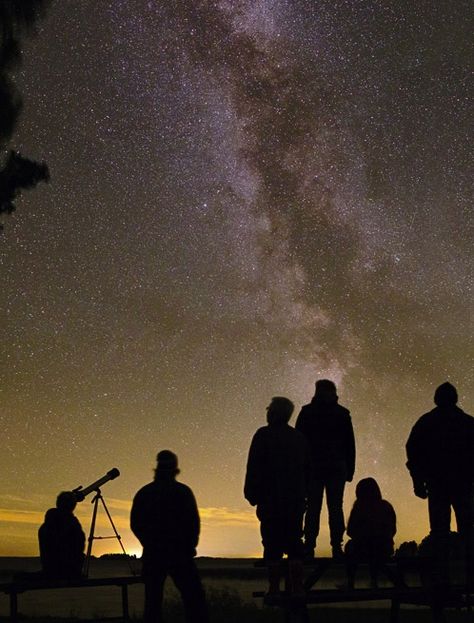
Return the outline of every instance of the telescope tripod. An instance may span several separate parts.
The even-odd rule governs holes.
[[[135,572],[128,557],[120,536],[116,528],[101,492],[100,488],[97,488],[94,496],[91,502],[94,506],[93,507],[92,517],[88,539],[88,545],[83,570],[85,577],[88,577],[93,543],[94,540],[100,540],[114,538],[118,541],[122,551],[128,563],[132,575],[135,575]],[[113,530],[114,534],[109,536],[94,536],[99,502],[101,502],[102,506],[105,511]]]

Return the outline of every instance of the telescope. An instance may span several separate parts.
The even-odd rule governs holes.
[[[88,486],[84,488],[80,486],[73,490],[73,494],[74,493],[78,502],[83,501],[88,494],[92,492],[98,492],[100,487],[107,482],[116,478],[120,475],[120,471],[116,468],[111,468],[105,475],[94,482]]]

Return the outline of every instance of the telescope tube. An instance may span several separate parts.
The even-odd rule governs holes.
[[[105,484],[107,482],[116,478],[120,475],[120,471],[116,468],[111,468],[105,475],[94,482],[88,486],[84,488],[81,486],[73,490],[74,494],[75,494],[78,501],[83,501],[86,496],[90,493],[99,489],[101,485]]]

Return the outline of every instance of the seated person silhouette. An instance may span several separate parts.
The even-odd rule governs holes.
[[[80,523],[73,513],[77,502],[75,494],[69,490],[58,494],[55,508],[50,508],[45,515],[45,519],[38,532],[40,555],[43,573],[47,576],[52,578],[69,580],[76,579],[81,576],[84,559],[85,536]]]
[[[294,408],[293,402],[283,397],[274,397],[267,409],[267,425],[258,429],[252,440],[248,458],[244,490],[244,496],[252,506],[257,506],[257,516],[260,521],[264,558],[268,566],[269,588],[268,595],[275,595],[279,593],[281,561],[284,553],[288,554],[290,587],[293,594],[298,595],[303,594],[303,546],[302,542],[303,530],[303,521],[310,471],[310,458],[308,445],[304,435],[288,424]]]
[[[393,538],[396,532],[396,514],[391,504],[382,498],[379,486],[374,478],[366,478],[359,481],[356,487],[356,500],[351,511],[346,532],[350,538],[345,547],[349,589],[354,587],[356,569],[359,562],[368,562],[372,588],[376,588],[378,572],[382,569],[393,579],[390,573],[384,565],[393,554],[394,548]]]

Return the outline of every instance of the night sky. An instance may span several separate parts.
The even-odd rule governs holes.
[[[289,396],[298,409],[311,399],[317,378],[330,378],[337,382],[340,402],[351,410],[358,452],[355,481],[346,488],[345,510],[349,513],[358,479],[373,475],[398,514],[398,541],[422,538],[428,531],[426,502],[414,498],[405,462],[405,443],[414,420],[433,407],[434,388],[448,379],[458,387],[461,408],[473,412],[473,233],[468,78],[472,53],[468,1],[303,0],[217,1],[176,0],[81,0],[53,2],[35,37],[23,45],[23,62],[15,77],[25,105],[9,147],[48,163],[52,181],[22,195],[16,214],[5,217],[0,243],[1,384],[0,555],[37,555],[36,528],[59,491],[89,484],[116,465],[123,475],[101,489],[130,553],[140,549],[128,528],[128,511],[135,491],[151,479],[157,451],[168,447],[179,455],[182,481],[193,487],[202,515],[201,555],[242,556],[261,552],[258,525],[241,492],[250,437],[265,421],[265,408],[273,395]],[[89,496],[77,512],[87,532],[91,510]],[[321,547],[328,548],[326,514]],[[114,544],[105,541],[94,552],[110,550]]]

